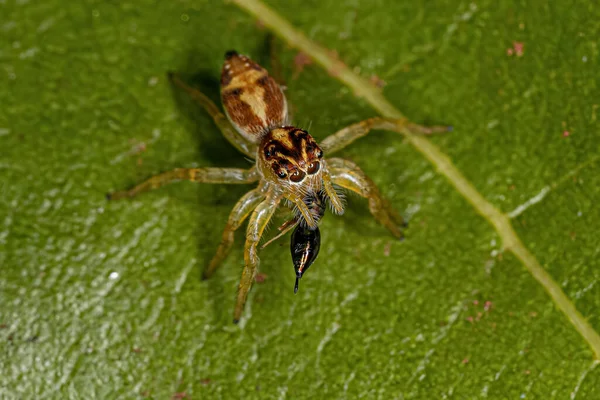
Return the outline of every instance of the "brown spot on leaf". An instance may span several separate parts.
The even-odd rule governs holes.
[[[371,83],[378,88],[383,88],[387,83],[377,75],[376,74],[372,74],[374,75],[371,75],[370,80]]]
[[[513,42],[513,46],[515,53],[517,57],[522,57],[524,53],[524,43],[522,42],[515,42],[517,41]]]
[[[310,65],[312,64],[312,60],[309,56],[302,52],[298,52],[294,58],[294,72],[292,78],[293,80],[297,79],[297,78],[304,69],[305,66]]]
[[[334,62],[332,66],[328,69],[328,73],[333,77],[337,77],[343,69],[347,69],[348,67],[339,59],[339,55],[337,51],[335,50],[331,50],[327,53],[334,59]]]
[[[577,235],[576,236],[576,232],[570,232],[569,237],[570,235],[570,239],[574,241],[575,240]]]
[[[384,250],[384,256],[389,257],[391,252],[391,242],[388,241],[385,245]]]
[[[509,56],[515,55],[518,57],[522,57],[524,54],[524,43],[522,42],[513,41],[512,46],[513,47],[506,49],[506,54]]]

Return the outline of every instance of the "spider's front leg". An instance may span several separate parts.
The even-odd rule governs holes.
[[[204,183],[242,184],[255,182],[260,178],[255,167],[247,170],[234,168],[179,168],[156,175],[139,184],[128,190],[109,193],[107,195],[107,200],[116,200],[124,198],[131,198],[143,192],[155,189],[176,181],[187,180],[195,182]]]
[[[234,236],[235,232],[252,211],[265,196],[260,187],[246,193],[236,204],[231,211],[225,228],[222,235],[222,239],[217,250],[208,267],[203,273],[202,278],[207,279],[211,277],[215,271],[222,263],[229,253],[234,242]]]
[[[377,221],[387,228],[395,237],[402,239],[403,235],[400,228],[406,226],[403,219],[391,206],[388,200],[382,196],[374,182],[354,163],[345,159],[333,158],[328,160],[331,176],[334,183],[344,188],[352,191],[367,199],[370,211]]]
[[[375,117],[351,125],[340,130],[324,139],[319,145],[328,156],[344,148],[356,140],[366,135],[373,129],[388,130],[399,132],[407,130],[413,133],[428,135],[429,134],[450,132],[453,128],[449,126],[434,126],[428,127],[412,123],[407,119],[392,119],[379,117]]]
[[[275,193],[272,191],[266,194],[266,199],[258,205],[252,214],[248,225],[244,253],[245,266],[243,272],[240,282],[234,314],[234,323],[238,323],[240,319],[247,297],[255,278],[259,264],[258,249],[258,245],[264,230],[278,206],[282,197],[280,193]]]

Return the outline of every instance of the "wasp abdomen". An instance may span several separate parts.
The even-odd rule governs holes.
[[[318,227],[314,230],[298,225],[295,229],[291,237],[291,251],[296,277],[294,293],[297,293],[298,289],[299,280],[316,259],[320,249],[321,235]]]
[[[299,222],[291,236],[290,248],[296,276],[294,293],[297,293],[298,289],[299,280],[317,258],[320,249],[321,239],[320,231],[318,227],[312,229]],[[317,222],[324,216],[325,210],[324,201],[321,194],[312,192],[306,197],[304,201]]]

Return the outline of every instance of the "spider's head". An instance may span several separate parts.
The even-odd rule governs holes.
[[[304,130],[289,126],[271,130],[264,138],[261,143],[259,154],[263,167],[263,174],[275,182],[288,185],[291,187],[303,185],[317,178],[321,170],[321,160],[323,156],[323,152],[309,133]]]

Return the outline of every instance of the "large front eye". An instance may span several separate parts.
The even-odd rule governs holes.
[[[320,167],[320,163],[317,161],[315,161],[310,163],[307,169],[307,173],[311,175],[314,174],[319,171]]]
[[[290,175],[289,179],[293,182],[301,182],[304,178],[306,175],[303,171],[297,170],[295,172]]]

